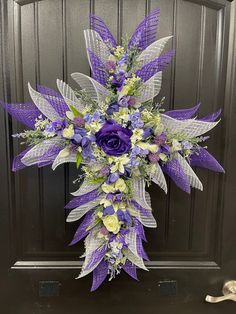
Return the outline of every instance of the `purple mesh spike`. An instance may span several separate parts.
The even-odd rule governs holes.
[[[30,128],[34,129],[35,121],[35,119],[41,115],[42,114],[34,104],[30,102],[28,103],[8,104],[5,103],[0,100],[0,103],[3,107],[10,115],[21,123],[25,125]]]
[[[21,160],[24,156],[32,147],[29,147],[23,151],[15,157],[14,158],[12,166],[12,171],[16,172],[17,171],[22,169],[26,167],[26,165],[24,165],[21,161]]]
[[[82,222],[77,229],[72,241],[71,240],[70,246],[75,244],[77,243],[89,233],[90,232],[86,230],[91,222],[93,217],[94,211],[90,210],[85,216]]]
[[[90,22],[91,28],[95,31],[100,35],[104,42],[106,42],[111,45],[111,46],[116,47],[117,44],[115,39],[106,25],[103,20],[99,17],[93,14],[90,14]]]
[[[107,276],[108,272],[108,263],[106,261],[102,260],[100,264],[94,269],[93,274],[93,281],[92,286],[90,292],[94,291],[103,283]]]
[[[136,266],[129,261],[127,260],[125,264],[124,264],[122,269],[131,277],[136,280],[138,280],[137,275]]]
[[[74,198],[65,206],[66,209],[70,209],[75,208],[87,203],[88,202],[94,200],[98,196],[100,192],[98,190],[94,190],[90,192]]]
[[[177,159],[173,159],[169,161],[166,164],[162,165],[162,169],[175,183],[179,188],[188,193],[190,193],[190,186],[189,181],[180,164]]]
[[[159,72],[164,70],[171,61],[175,53],[173,50],[171,50],[164,54],[159,57],[158,57],[146,64],[142,66],[142,68],[136,71],[137,76],[141,78],[144,82],[146,81],[154,75]]]
[[[135,219],[134,218],[135,229],[136,227],[136,232],[140,237],[143,241],[147,242],[146,236],[145,235],[144,228],[142,224],[139,220]]]
[[[51,105],[61,117],[65,117],[66,115],[66,111],[70,110],[69,109],[62,96],[57,92],[47,87],[39,85],[37,85],[37,91],[41,93],[43,96]]]
[[[165,112],[165,115],[167,115],[175,119],[181,120],[188,119],[189,119],[194,116],[197,112],[200,106],[200,104],[197,105],[191,108],[187,109],[181,109],[173,110]]]
[[[193,154],[190,157],[190,165],[204,168],[217,172],[225,172],[223,168],[213,156],[205,149],[200,146],[198,146],[198,150]]]
[[[107,251],[107,249],[106,245],[103,245],[103,246],[96,249],[91,255],[90,259],[88,263],[84,269],[85,270],[89,270],[91,268],[102,259],[105,255]]]
[[[37,164],[38,168],[41,168],[52,164],[54,160],[53,158],[53,160],[45,161],[46,162],[41,162]]]
[[[160,10],[161,9],[157,8],[152,11],[151,11],[149,15],[142,20],[141,22],[136,28],[128,44],[128,48],[130,48],[133,46],[143,50],[155,41],[156,37],[157,29],[159,20]]]
[[[88,50],[89,56],[91,64],[92,77],[97,81],[104,86],[106,86],[108,78],[108,74],[103,63],[100,59],[94,52],[89,49]]]
[[[47,95],[49,95],[55,97],[63,98],[60,93],[48,87],[41,85],[37,84],[37,91],[42,94]]]
[[[142,242],[142,241],[141,237],[137,235],[136,242],[138,255],[144,259],[144,260],[149,261],[149,258],[143,247]]]
[[[135,201],[133,199],[131,202],[135,207],[135,208],[141,212],[141,213],[147,217],[152,215],[152,213],[148,210],[144,208]]]
[[[210,115],[208,115],[198,120],[209,122],[214,122],[220,115],[222,111],[221,109],[216,112]]]
[[[41,163],[50,162],[48,161],[53,161],[62,149],[62,147],[58,144],[56,144],[54,145],[47,150],[48,151],[43,154],[43,155],[39,157],[38,161],[39,165]]]

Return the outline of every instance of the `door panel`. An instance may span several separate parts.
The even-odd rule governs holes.
[[[159,228],[147,231],[148,242],[146,249],[151,261],[147,263],[152,273],[140,273],[140,280],[138,284],[124,275],[110,283],[105,283],[97,293],[89,294],[90,277],[77,281],[73,280],[81,265],[79,258],[83,251],[83,244],[72,247],[68,246],[78,223],[65,223],[66,213],[64,207],[77,185],[72,183],[79,175],[73,165],[62,166],[54,172],[48,167],[41,169],[30,167],[15,174],[10,171],[12,157],[24,148],[9,135],[25,129],[1,110],[0,138],[2,147],[0,158],[3,169],[0,175],[4,184],[1,191],[1,198],[3,207],[1,224],[4,237],[2,248],[5,257],[0,265],[4,275],[4,282],[18,305],[11,305],[12,314],[53,312],[62,313],[70,305],[71,313],[75,312],[78,301],[82,310],[93,314],[99,304],[106,314],[112,304],[116,305],[115,313],[122,309],[122,301],[128,310],[136,309],[137,314],[146,308],[150,311],[168,309],[169,313],[178,306],[188,313],[198,313],[199,309],[205,313],[213,313],[213,306],[203,303],[204,294],[219,291],[227,274],[236,275],[234,267],[236,255],[228,250],[235,235],[232,223],[235,185],[231,172],[235,148],[231,152],[228,147],[234,136],[236,129],[231,123],[235,112],[232,105],[235,58],[234,53],[235,4],[223,0],[207,1],[181,0],[77,0],[7,1],[1,0],[1,36],[2,48],[0,52],[1,80],[1,97],[10,102],[28,102],[27,81],[33,86],[40,84],[55,88],[57,77],[78,88],[69,75],[73,72],[90,73],[82,31],[89,27],[88,16],[90,12],[101,16],[118,40],[126,34],[131,34],[139,21],[152,9],[158,6],[161,10],[160,26],[158,32],[159,37],[174,35],[168,47],[176,51],[175,58],[164,74],[162,91],[160,97],[165,96],[165,109],[187,108],[201,102],[200,115],[206,115],[222,107],[223,117],[220,125],[210,134],[209,149],[230,173],[225,176],[206,171],[196,170],[205,188],[203,192],[193,191],[189,197],[169,182],[169,192],[167,196],[155,184],[150,187],[153,209]],[[39,297],[39,282],[48,279],[60,281],[60,298],[44,299]],[[166,291],[162,283],[157,283],[167,277],[173,285],[167,283],[167,297],[163,297]],[[215,312],[232,308],[231,304],[215,306]],[[25,287],[19,291],[23,282]],[[129,294],[129,301],[124,295]],[[103,307],[104,301],[109,306]],[[9,297],[5,296],[7,305]],[[29,305],[32,310],[27,313]]]

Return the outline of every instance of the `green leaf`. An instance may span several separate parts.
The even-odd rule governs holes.
[[[83,117],[83,116],[74,106],[70,105],[70,107],[69,105],[70,109],[74,115],[76,118],[76,116]]]
[[[104,181],[104,179],[105,178],[102,177],[92,180],[89,181],[90,184],[96,184]]]
[[[82,154],[79,152],[78,151],[76,158],[76,164],[77,170],[79,168],[82,160]]]

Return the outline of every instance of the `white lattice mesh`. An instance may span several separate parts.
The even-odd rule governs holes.
[[[181,133],[186,136],[184,137],[191,138],[196,137],[202,135],[207,132],[209,131],[216,126],[219,122],[220,121],[214,122],[210,122],[202,121],[194,119],[180,120],[175,119],[164,114],[161,114],[162,123],[164,124],[165,128],[166,129],[173,133]]]
[[[138,218],[138,219],[145,227],[150,228],[156,228],[157,226],[156,220],[155,219],[152,214],[151,212],[148,216],[141,213],[140,212],[137,218]]]
[[[60,152],[55,159],[52,165],[52,169],[54,170],[60,165],[66,163],[72,162],[76,162],[76,153],[71,153],[69,156],[63,157],[60,156]]]
[[[63,148],[64,146],[64,142],[61,138],[57,137],[56,138],[52,138],[44,141],[36,145],[25,154],[21,161],[24,165],[29,166],[39,163],[45,162],[49,160],[51,160],[51,156],[55,155],[54,151],[54,147],[59,147]],[[47,154],[51,149],[51,154]]]
[[[88,193],[96,189],[101,186],[101,183],[94,184],[90,184],[88,180],[85,179],[78,190],[72,193],[70,193],[74,196],[80,196],[86,193]]]
[[[140,67],[156,58],[160,56],[166,44],[173,36],[169,36],[160,39],[154,42],[145,49],[140,55],[137,60],[140,62]]]
[[[158,72],[158,73],[154,75],[141,86],[138,91],[140,95],[140,96],[137,97],[137,100],[142,103],[149,100],[153,99],[156,95],[158,95],[161,89],[162,81],[162,72]]]
[[[128,246],[129,250],[136,256],[139,257],[137,250],[137,245],[136,241],[137,237],[135,230],[132,228],[129,233],[125,235],[125,241]]]
[[[82,255],[86,257],[85,258],[82,268],[82,269],[79,275],[76,279],[82,278],[83,277],[87,275],[91,272],[96,268],[103,258],[102,256],[93,266],[87,269],[86,268],[88,265],[91,259],[91,257],[94,251],[100,247],[101,247],[102,243],[102,240],[97,238],[96,236],[96,232],[99,231],[95,228],[94,230],[90,232],[88,236],[86,238],[84,244],[85,242],[85,253]]]
[[[104,199],[104,194],[101,194],[95,199],[72,210],[69,214],[66,221],[68,222],[72,222],[78,220],[82,217],[91,209],[97,206],[100,202],[103,197]]]
[[[150,206],[149,205],[146,200],[145,189],[145,181],[142,179],[135,179],[134,181],[133,179],[132,186],[133,194],[133,198],[139,205],[145,209],[149,210],[150,211],[152,210]]]
[[[81,73],[72,73],[71,75],[74,80],[79,84],[82,89],[85,89],[92,99],[98,102],[103,102],[108,95],[109,95],[109,91],[103,86],[98,82],[90,77]]]
[[[126,255],[127,259],[131,261],[129,262],[131,262],[138,267],[144,270],[148,271],[148,269],[146,267],[142,258],[135,255],[128,249],[125,255]]]
[[[76,96],[73,90],[69,85],[62,81],[58,79],[57,80],[57,85],[58,89],[63,97],[65,101],[68,106],[72,106],[78,110],[80,112],[82,112],[84,110],[84,106],[82,105],[80,101]]]
[[[108,59],[111,53],[108,47],[103,41],[101,37],[96,31],[89,29],[85,30],[84,29],[84,34],[86,46],[87,50],[91,50],[92,51],[104,62],[108,61]],[[90,59],[89,54],[88,55],[88,59]]]
[[[28,83],[28,87],[30,95],[33,101],[37,107],[49,120],[54,121],[60,119],[60,116],[46,99],[40,93],[36,91],[31,87],[30,83]]]
[[[156,170],[154,175],[152,175],[151,180],[163,189],[166,194],[167,192],[167,185],[165,177],[161,168],[159,164],[157,162],[156,166]]]
[[[188,178],[189,182],[191,186],[198,189],[202,191],[203,190],[203,186],[201,182],[191,167],[185,159],[179,154],[177,154],[175,158],[177,159],[184,171]]]

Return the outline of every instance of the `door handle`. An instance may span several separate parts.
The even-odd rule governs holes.
[[[221,302],[226,300],[230,300],[236,302],[236,281],[232,280],[225,282],[225,283],[222,290],[223,296],[216,297],[208,295],[206,296],[205,301],[211,303],[216,303]]]

